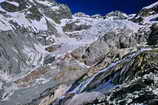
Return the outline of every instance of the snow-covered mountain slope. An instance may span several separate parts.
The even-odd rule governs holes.
[[[0,56],[1,54],[0,61],[0,75],[1,87],[1,100],[4,100],[17,89],[15,82],[16,81],[21,78],[25,77],[25,75],[27,75],[35,69],[39,67],[40,68],[43,66],[44,58],[50,53],[45,50],[45,46],[49,44],[52,44],[53,39],[47,37],[59,36],[60,32],[58,28],[59,23],[62,18],[72,18],[71,13],[68,7],[64,5],[60,4],[57,4],[54,0],[53,2],[40,0],[4,0],[6,1],[0,3]]]
[[[73,83],[83,77],[86,79],[89,78],[98,71],[102,69],[114,61],[123,58],[123,56],[134,50],[139,46],[145,46],[148,44],[153,45],[152,41],[157,44],[157,40],[154,40],[157,34],[157,25],[151,25],[153,24],[152,20],[148,20],[149,24],[145,24],[147,21],[137,21],[139,16],[145,19],[153,15],[153,14],[146,17],[141,15],[144,9],[136,15],[129,15],[116,11],[110,13],[105,16],[96,15],[92,16],[89,16],[83,13],[77,13],[72,16],[70,9],[65,5],[56,3],[55,1],[43,0],[5,0],[0,2],[0,105],[39,105],[39,103],[46,102],[44,105],[48,105],[64,94],[66,90],[76,87],[77,84],[73,87]],[[155,4],[149,8],[155,8],[156,4]],[[156,10],[154,16],[158,13]],[[156,19],[153,23],[156,24]],[[44,102],[45,98],[49,100],[45,101]]]
[[[148,24],[156,22],[158,19],[158,14],[157,16],[158,10],[158,2],[154,3],[151,5],[145,7],[134,17],[134,21],[137,22],[139,22],[148,23]]]
[[[59,22],[60,19],[65,18],[71,18],[71,14],[69,10],[66,6],[62,5],[58,5],[57,3],[53,2],[46,1],[40,0],[6,0],[0,4],[1,8],[1,12],[0,16],[1,18],[0,23],[1,43],[2,55],[4,56],[2,59],[3,63],[1,65],[7,64],[8,67],[5,67],[5,69],[0,70],[9,74],[21,72],[22,68],[26,70],[25,66],[35,66],[41,64],[40,62],[42,61],[45,53],[44,48],[42,45],[49,43],[46,38],[49,36],[58,35],[57,26],[58,24],[55,22]],[[14,64],[10,64],[10,62],[16,63]],[[14,70],[9,70],[10,68],[13,69],[14,67]],[[64,12],[68,13],[63,15],[63,14]],[[58,11],[62,11],[63,13],[62,13]],[[51,39],[50,42],[51,44]],[[46,41],[47,43],[44,42]],[[18,66],[15,65],[17,64]]]

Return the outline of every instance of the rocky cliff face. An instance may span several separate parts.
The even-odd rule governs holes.
[[[60,36],[60,33],[57,27],[58,27],[59,23],[61,19],[72,18],[71,12],[67,6],[61,4],[57,4],[54,0],[53,2],[40,0],[7,0],[5,1],[0,3],[0,15],[1,19],[0,24],[0,50],[0,70],[1,68],[0,73],[1,74],[0,79],[1,83],[0,87],[1,91],[1,100],[7,98],[10,94],[11,96],[12,92],[18,88],[17,83],[22,84],[22,82],[18,82],[22,79],[20,78],[25,78],[25,75],[29,75],[34,70],[39,68],[43,68],[44,63],[46,62],[45,59],[48,54],[49,53],[45,50],[45,46],[53,44],[53,37],[57,37]],[[34,75],[42,74],[45,71],[39,71],[37,70]],[[11,104],[15,104],[17,103],[13,103]]]
[[[55,1],[43,0],[5,0],[0,3],[0,105],[90,105],[94,104],[101,105],[112,105],[143,104],[156,105],[158,97],[157,94],[157,42],[157,31],[158,27],[157,18],[158,11],[157,10],[157,3],[155,3],[150,6],[143,8],[137,15],[130,15],[117,11],[112,12],[104,16],[97,15],[91,16],[81,13],[77,13],[72,16],[70,9],[65,5],[56,3]]]

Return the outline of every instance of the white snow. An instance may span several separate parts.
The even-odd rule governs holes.
[[[144,23],[151,23],[158,22],[153,20],[152,22],[151,20],[157,18],[158,18],[158,14],[154,14],[156,15],[147,16],[149,17],[144,17]]]
[[[83,47],[88,45],[92,43],[98,39],[98,37],[103,36],[105,33],[117,30],[117,28],[122,29],[126,28],[130,29],[133,33],[137,32],[141,26],[135,23],[131,22],[127,20],[111,20],[105,19],[107,20],[100,18],[101,19],[96,19],[89,17],[83,17],[73,16],[73,18],[71,19],[65,19],[61,20],[61,24],[57,25],[56,23],[56,28],[58,31],[59,35],[62,35],[58,37],[51,36],[55,39],[55,44],[60,45],[61,45],[61,47],[57,49],[57,50],[50,54],[57,56],[63,56],[65,54],[70,53],[74,50],[80,47]],[[67,24],[69,24],[73,23],[74,21],[76,25],[90,25],[92,26],[88,29],[79,31],[65,32],[65,34],[61,28]],[[74,36],[74,37],[71,38],[67,36],[70,34],[74,35],[78,35],[79,39]]]
[[[39,21],[35,20],[30,20],[26,18],[24,13],[17,12],[15,13],[6,13],[12,17],[10,18],[5,19],[7,20],[7,23],[9,23],[10,19],[11,20],[21,26],[30,29],[28,28],[32,28],[29,30],[32,30],[36,32],[40,31],[39,30],[43,31],[47,30],[47,26],[46,21],[44,17]],[[8,24],[8,28],[10,25]]]
[[[7,0],[0,0],[0,3],[5,1]]]
[[[0,7],[0,11],[5,12],[6,12],[1,6]]]
[[[48,52],[44,50],[44,46],[43,46],[39,44],[34,44],[35,49],[29,48],[28,46],[24,46],[24,49],[22,50],[24,54],[25,54],[29,57],[26,58],[28,58],[26,62],[27,64],[32,65],[42,65],[43,64],[44,56],[48,54]]]
[[[18,3],[14,1],[6,1],[6,2],[11,4],[17,7],[19,7],[19,3]]]
[[[12,77],[8,74],[10,73],[0,71],[0,80],[6,81],[7,82],[12,81]]]
[[[0,15],[0,31],[12,30],[10,29],[12,29],[9,23],[7,18],[2,15]]]
[[[40,21],[36,20],[29,19],[25,17],[26,15],[22,12],[17,12],[11,13],[13,12],[7,12],[8,17],[6,17],[0,14],[0,27],[1,25],[0,30],[1,31],[13,30],[11,29],[15,27],[9,23],[11,22],[9,21],[12,21],[16,23],[22,27],[24,27],[30,30],[31,31],[37,32],[40,31],[47,31],[48,27],[47,28],[47,23],[46,19],[51,23],[54,25],[55,25],[55,22],[51,19],[50,19],[47,17],[43,16]],[[6,12],[4,9],[0,7],[0,9],[1,11]],[[58,8],[56,7],[55,7],[56,9]]]
[[[17,90],[18,89],[16,85],[14,84],[13,84],[9,87],[5,87],[4,90],[5,92],[2,97],[2,101],[4,101],[8,100],[10,96],[14,94],[15,90]]]
[[[156,2],[152,4],[143,8],[144,9],[148,9],[152,8],[156,6],[158,6],[158,2]]]
[[[44,84],[48,82],[50,80],[45,78],[39,77],[41,78],[36,79],[36,84]]]
[[[53,9],[55,11],[59,10],[60,9],[59,6],[54,6],[50,8]]]
[[[157,95],[158,93],[158,89],[153,90],[153,93]]]
[[[127,20],[117,20],[107,19],[97,18],[97,19],[86,16],[78,17],[80,16],[75,16],[74,15],[72,19],[65,19],[61,20],[61,24],[57,24],[51,19],[45,16],[44,15],[40,21],[28,19],[26,18],[24,13],[22,12],[16,12],[12,13],[7,11],[7,15],[11,17],[6,17],[2,15],[0,15],[0,31],[12,30],[12,27],[9,21],[13,21],[19,25],[36,32],[43,31],[47,31],[48,29],[47,25],[47,21],[54,26],[57,30],[58,35],[50,35],[48,38],[56,40],[54,44],[60,45],[62,46],[55,51],[50,53],[49,53],[45,51],[45,46],[38,44],[34,44],[34,49],[24,45],[24,49],[22,49],[22,53],[27,54],[28,58],[26,62],[28,64],[36,65],[36,67],[41,65],[44,60],[44,58],[47,54],[51,54],[57,56],[55,57],[60,57],[72,52],[74,50],[83,46],[87,46],[94,42],[95,41],[101,36],[108,32],[114,31],[118,28],[123,29],[127,27],[129,29],[133,32],[137,32],[140,27],[138,24],[131,22]],[[62,27],[72,22],[76,22],[76,25],[83,25],[92,26],[88,29],[79,31],[66,32],[63,32],[63,28]],[[0,71],[0,79],[7,81],[13,81],[17,79],[25,76],[35,69],[25,69],[23,73],[20,74],[15,78],[14,79],[6,73],[1,73]],[[52,6],[51,2],[39,0],[34,0],[37,2],[41,4],[43,4],[47,6],[51,6],[51,7],[54,11],[59,9],[59,7],[57,6]],[[43,84],[47,82],[46,78],[42,77],[34,81]],[[15,6],[19,6],[19,4],[18,3],[9,1],[9,3],[15,5]],[[11,93],[12,95],[13,91],[13,90],[9,88],[6,94]],[[76,36],[72,38],[68,36],[70,34],[74,35],[78,35],[76,39]],[[79,62],[77,63],[81,65],[81,66],[85,66],[85,65]],[[0,9],[1,10],[6,11],[1,8]],[[33,3],[33,0],[29,0],[32,1]],[[0,86],[1,88],[1,83]],[[5,99],[5,94],[4,97]]]
[[[0,80],[0,91],[2,88],[3,84]]]
[[[34,0],[38,3],[46,6],[52,6],[52,3],[46,0]]]

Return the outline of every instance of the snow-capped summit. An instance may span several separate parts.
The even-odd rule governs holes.
[[[113,21],[115,19],[116,20],[127,19],[128,17],[128,15],[119,11],[114,11],[109,13],[103,18],[107,18],[110,19],[110,17]]]
[[[157,2],[155,3],[154,3],[150,5],[143,8],[142,9],[134,18],[134,21],[146,23],[155,22],[158,20],[158,2]]]

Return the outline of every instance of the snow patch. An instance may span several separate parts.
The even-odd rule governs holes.
[[[46,6],[52,6],[52,3],[46,0],[34,0],[38,3]]]
[[[19,3],[18,3],[14,1],[5,1],[8,3],[13,5],[17,7],[19,7]]]
[[[152,8],[156,6],[158,6],[158,2],[156,2],[152,4],[143,8],[144,9],[148,9]]]
[[[153,23],[158,21],[155,20],[154,22],[154,19],[158,18],[158,14],[154,14],[156,15],[152,15],[144,18],[144,23]]]
[[[22,27],[29,28],[33,28],[31,29],[35,32],[38,32],[39,30],[44,31],[46,31],[48,29],[47,26],[46,19],[43,17],[40,21],[34,20],[30,20],[26,18],[24,13],[20,13],[16,12],[17,13],[9,13],[7,14],[11,16],[12,17],[7,19],[9,22],[11,20],[16,23]]]
[[[0,4],[1,3],[5,1],[7,0],[0,0]]]

